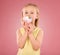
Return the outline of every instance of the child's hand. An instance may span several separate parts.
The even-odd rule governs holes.
[[[28,24],[25,22],[23,22],[23,26],[26,31],[28,28]]]
[[[24,21],[23,26],[24,28],[28,34],[29,36],[30,32],[31,34],[34,29],[34,25],[33,27],[32,23],[29,23],[29,24],[25,22]]]
[[[33,29],[34,31],[34,26],[30,23],[28,25],[28,34],[32,33]]]

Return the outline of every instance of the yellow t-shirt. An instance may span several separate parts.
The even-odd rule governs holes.
[[[40,47],[39,49],[35,51],[36,50],[33,50],[31,43],[29,39],[27,39],[25,45],[23,49],[20,49],[19,47],[17,54],[18,55],[40,55]],[[37,27],[33,30],[33,34],[35,38],[35,40],[40,29]],[[20,31],[22,35],[23,35],[25,31],[24,28],[20,28]]]

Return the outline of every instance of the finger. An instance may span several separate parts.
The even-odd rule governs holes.
[[[29,29],[32,28],[32,25],[28,25]]]

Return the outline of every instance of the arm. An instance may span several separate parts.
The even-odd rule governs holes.
[[[29,38],[31,42],[32,46],[34,50],[38,50],[40,47],[42,42],[43,36],[43,31],[42,30],[40,31],[39,32],[37,36],[37,39],[35,39],[32,33],[29,34]]]
[[[18,47],[22,49],[24,47],[27,37],[27,33],[25,32],[23,36],[22,36],[20,31],[18,29],[16,33],[17,35],[17,41]]]

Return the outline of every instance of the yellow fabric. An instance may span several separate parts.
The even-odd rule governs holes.
[[[31,43],[29,39],[27,39],[25,45],[23,49],[20,49],[19,47],[17,55],[40,55],[40,49],[36,50],[38,51],[33,50]],[[40,29],[37,27],[36,27],[33,32],[33,34],[35,38],[35,40]],[[21,28],[20,30],[22,35],[23,35],[25,31],[24,28]]]

